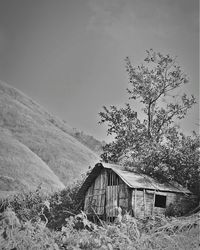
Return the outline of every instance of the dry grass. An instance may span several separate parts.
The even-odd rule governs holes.
[[[28,148],[17,140],[4,130],[0,128],[0,161],[1,165],[0,186],[1,191],[12,191],[19,190],[36,189],[42,183],[43,188],[49,190],[54,190],[64,188],[64,186],[57,176],[53,172],[41,159]]]
[[[161,219],[161,224],[158,226],[154,226],[147,234],[144,238],[144,241],[147,248],[145,249],[155,249],[153,248],[160,249],[179,249],[179,250],[183,249],[187,250],[188,249],[199,249],[200,245],[200,215],[195,215],[185,218],[174,218],[168,219],[159,217],[157,218]]]
[[[199,215],[181,219],[169,219],[159,218],[146,222],[146,227],[144,227],[144,221],[138,221],[133,218],[126,216],[120,224],[111,224],[101,223],[104,225],[98,226],[88,221],[86,215],[83,213],[67,219],[67,224],[63,227],[61,231],[49,231],[45,223],[39,220],[33,223],[29,221],[23,223],[19,221],[14,212],[8,209],[1,216],[0,223],[1,225],[0,240],[1,249],[14,249],[18,250],[25,249],[67,249],[78,250],[82,249],[89,250],[155,250],[153,249],[160,250],[180,250],[199,249],[200,243],[199,233],[200,219]],[[148,229],[149,224],[151,224],[151,229]]]
[[[23,187],[34,187],[40,182],[48,187],[52,183],[56,186],[68,185],[73,182],[75,178],[79,178],[81,173],[85,172],[89,166],[94,164],[99,158],[94,152],[84,145],[73,136],[73,129],[69,127],[66,123],[51,115],[40,106],[22,93],[4,83],[0,82],[0,122],[1,134],[0,141],[1,145],[0,150],[0,155],[1,159],[0,164],[1,174],[3,171],[3,176],[8,176],[13,178],[15,183],[15,188],[21,189],[21,183]],[[5,183],[1,185],[6,187]],[[7,187],[9,190],[9,183]]]

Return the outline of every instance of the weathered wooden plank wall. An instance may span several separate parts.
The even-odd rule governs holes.
[[[109,217],[113,217],[117,216],[117,209],[116,209],[118,206],[118,186],[107,186],[106,193],[106,215]]]
[[[171,203],[175,203],[178,197],[179,199],[180,195],[175,193],[167,193],[166,207],[167,206],[168,207]],[[183,196],[182,194],[181,196]]]
[[[104,213],[105,202],[106,186],[106,172],[104,171],[102,171],[89,188],[86,193],[84,206],[84,210],[86,213],[87,214],[94,214],[103,215]]]
[[[118,206],[122,208],[122,212],[124,213],[124,212],[129,210],[129,202],[130,198],[129,193],[129,189],[127,185],[120,179],[119,184],[119,202]]]
[[[135,208],[135,212],[134,216],[138,218],[140,218],[144,217],[144,203],[143,190],[137,190],[136,193],[136,201]]]
[[[143,218],[146,216],[164,214],[168,206],[177,202],[177,200],[184,200],[184,194],[180,194],[171,192],[158,192],[154,190],[142,189],[130,189],[118,175],[112,170],[104,169],[94,181],[88,189],[86,193],[84,207],[84,211],[88,214],[94,215],[95,214],[102,215],[106,215],[106,217],[116,217],[118,214],[118,208],[121,207],[123,213],[132,211],[132,215],[138,218]],[[164,205],[159,205],[155,206],[157,198],[157,201],[160,195],[162,203],[162,196],[167,197],[163,199]],[[166,207],[159,207],[165,205],[166,200]]]
[[[84,207],[84,211],[88,214],[95,214],[102,215],[106,212],[107,217],[116,217],[118,214],[118,207],[122,207],[122,212],[129,211],[131,207],[131,191],[125,183],[112,171],[104,170],[100,174],[95,180],[89,188],[86,193]]]
[[[118,215],[119,197],[119,177],[111,170],[107,170],[107,179],[106,204],[106,213],[107,217],[115,217]]]
[[[148,193],[148,190],[146,190],[146,196],[145,194],[146,202],[146,216],[149,216],[153,214],[155,200],[153,199],[155,198],[154,193]]]
[[[170,204],[174,204],[180,197],[183,197],[183,194],[179,194],[170,192],[158,192],[150,190],[148,190],[142,189],[144,190],[133,189],[132,192],[132,207],[133,215],[138,218],[142,218],[146,216],[157,215],[164,214],[166,210],[166,209]],[[155,200],[156,194],[163,195],[161,196],[166,196],[166,208],[158,207],[155,206]]]

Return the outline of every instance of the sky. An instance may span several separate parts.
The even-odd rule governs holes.
[[[126,90],[128,86],[128,77],[126,72],[124,59],[129,56],[134,66],[140,65],[145,56],[145,51],[151,48],[162,53],[177,56],[177,61],[190,78],[190,83],[183,89],[187,93],[194,94],[198,102],[199,96],[199,0],[193,0],[55,0],[0,0],[0,79],[22,91],[43,106],[50,112],[67,121],[68,125],[86,132],[101,140],[106,140],[106,127],[98,124],[100,119],[98,113],[102,110],[102,106],[116,105],[120,106],[129,100]],[[185,120],[180,123],[182,128],[187,134],[194,130],[198,131],[199,104],[197,104],[190,112]]]

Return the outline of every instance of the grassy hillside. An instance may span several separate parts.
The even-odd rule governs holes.
[[[83,131],[80,131],[74,128],[72,132],[69,133],[72,135],[79,141],[88,147],[92,150],[95,151],[99,155],[103,153],[103,148],[102,150],[103,145],[107,144],[104,141],[102,142],[99,141],[92,136],[90,135],[85,134]]]
[[[0,160],[1,166],[0,179],[1,195],[7,191],[11,191],[27,189],[36,189],[41,183],[45,189],[52,190],[63,188],[64,186],[57,176],[53,172],[41,159],[28,148],[17,140],[13,138],[10,132],[4,129],[0,129]]]
[[[19,91],[0,81],[0,169],[0,175],[12,178],[15,185],[16,189],[20,189],[24,187],[34,188],[40,181],[44,187],[58,188],[71,183],[77,178],[99,159],[99,157],[88,147],[86,142],[82,143],[73,136],[73,129],[64,122],[55,117],[50,114],[43,108],[25,95]],[[0,178],[0,190],[7,189],[12,190],[11,186],[15,186],[9,184],[5,181],[2,183]]]

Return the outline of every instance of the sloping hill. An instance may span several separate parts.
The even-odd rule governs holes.
[[[55,117],[50,114],[43,108],[35,102],[19,91],[8,85],[0,81],[0,176],[5,176],[3,182],[0,177],[0,190],[10,190],[14,187],[18,190],[25,187],[34,188],[38,183],[42,183],[42,187],[55,189],[60,188],[71,183],[76,179],[80,177],[80,174],[84,172],[99,159],[98,155],[86,146],[86,142],[83,144],[73,136],[74,130],[64,122]],[[8,184],[13,181],[13,185]],[[13,178],[12,181],[8,178]]]
[[[63,184],[50,168],[35,154],[28,148],[17,140],[13,138],[10,132],[4,129],[0,129],[0,167],[1,165],[0,174],[0,192],[3,193],[3,192],[27,189],[36,189],[41,183],[43,186],[43,188],[48,190],[50,189],[54,190],[55,189],[63,188],[64,186]]]
[[[88,147],[99,155],[103,153],[103,146],[107,143],[104,141],[100,142],[100,141],[94,138],[93,136],[86,134],[82,131],[80,131],[74,128],[73,130],[69,132],[69,133],[79,141]]]

